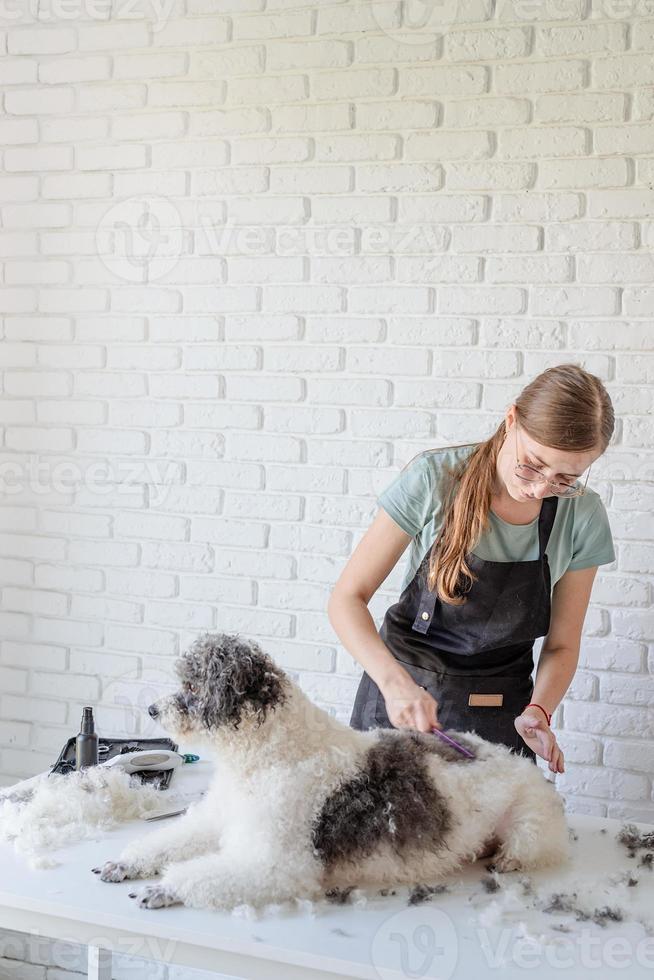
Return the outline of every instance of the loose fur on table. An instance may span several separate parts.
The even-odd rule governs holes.
[[[152,786],[143,785],[138,778],[116,768],[91,767],[66,774],[56,773],[46,774],[25,793],[14,793],[10,791],[0,795],[0,839],[11,841],[15,849],[25,855],[30,865],[35,868],[55,867],[58,863],[50,853],[67,843],[94,836],[98,831],[112,828],[121,822],[161,811],[161,793]]]
[[[350,889],[444,883],[465,864],[493,851],[496,870],[533,869],[559,865],[570,857],[569,837],[562,798],[536,765],[503,745],[490,743],[473,732],[454,732],[453,736],[474,752],[474,758],[464,757],[435,736],[406,729],[354,730],[318,708],[258,644],[237,634],[204,633],[176,663],[180,689],[150,706],[149,711],[173,737],[204,745],[215,760],[215,776],[203,799],[172,823],[130,843],[119,857],[93,870],[106,882],[161,876],[160,880],[131,894],[142,908],[157,908],[173,904],[220,909],[319,899]]]
[[[528,948],[532,953],[549,946],[562,946],[566,955],[570,955],[570,943],[579,941],[581,935],[597,934],[621,923],[640,924],[646,943],[654,933],[654,924],[631,897],[638,882],[628,871],[596,876],[578,875],[562,889],[553,891],[551,884],[535,881],[529,875],[505,876],[506,881],[492,873],[480,882],[484,887],[471,896],[471,910],[480,930],[499,928],[515,930],[517,934],[511,942],[497,946],[493,965],[498,968],[504,965],[515,966],[512,956],[517,940],[523,949]],[[490,889],[488,878],[494,882]],[[489,899],[488,890],[494,894]]]

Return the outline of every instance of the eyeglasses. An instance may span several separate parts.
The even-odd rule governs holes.
[[[588,477],[590,473],[590,467],[583,487],[578,487],[571,483],[554,482],[547,479],[539,469],[528,464],[520,463],[518,455],[518,424],[516,419],[515,427],[516,433],[516,464],[514,471],[518,478],[525,482],[532,483],[538,483],[547,482],[555,495],[566,497],[580,496],[585,494]]]

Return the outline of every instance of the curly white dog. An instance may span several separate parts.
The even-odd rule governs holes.
[[[235,634],[204,633],[176,663],[181,689],[150,706],[149,711],[172,735],[207,745],[216,762],[215,777],[205,796],[174,823],[128,845],[117,862],[109,861],[95,870],[105,882],[162,875],[160,881],[133,894],[141,907],[154,908],[175,904],[228,910],[242,904],[256,906],[296,899],[316,899],[354,887],[442,883],[465,862],[474,861],[496,847],[495,866],[498,871],[538,869],[569,859],[569,834],[562,801],[554,787],[530,760],[471,732],[452,734],[475,754],[466,758],[433,735],[408,729],[354,730],[318,708],[258,645]]]

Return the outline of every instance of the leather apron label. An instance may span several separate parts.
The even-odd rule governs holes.
[[[503,702],[503,693],[494,694],[470,693],[468,699],[468,706],[502,706]]]

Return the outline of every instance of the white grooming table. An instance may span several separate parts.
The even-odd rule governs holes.
[[[517,902],[505,919],[491,922],[500,897],[519,887],[520,872],[500,875],[501,889],[490,894],[479,880],[487,873],[488,859],[479,861],[452,878],[447,892],[410,906],[406,887],[387,897],[366,890],[367,901],[341,905],[325,902],[311,908],[290,906],[288,911],[251,916],[191,909],[178,906],[155,910],[139,909],[127,895],[143,882],[104,883],[90,870],[107,859],[117,858],[124,842],[162,826],[163,822],[133,821],[96,838],[62,848],[52,855],[62,864],[52,869],[32,870],[10,844],[0,844],[0,927],[89,946],[89,976],[94,980],[111,980],[111,952],[197,968],[250,980],[333,980],[338,977],[378,980],[466,980],[483,977],[523,978],[545,969],[548,976],[586,978],[626,975],[632,980],[654,977],[654,870],[639,865],[639,857],[628,859],[626,848],[614,838],[623,821],[570,814],[568,822],[579,838],[572,843],[573,859],[569,868],[530,873],[534,887],[582,893],[605,882],[607,903],[611,905],[611,874],[632,871],[640,882],[628,890],[629,914],[620,922],[577,921],[573,915],[530,909],[527,900]],[[212,764],[203,761],[182,767],[175,773],[170,789],[197,796],[208,781]],[[648,929],[636,921],[639,915],[653,923]],[[639,830],[654,830],[654,825],[639,824]]]

